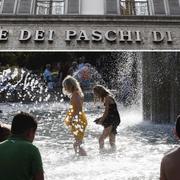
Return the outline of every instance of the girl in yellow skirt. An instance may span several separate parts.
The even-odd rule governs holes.
[[[69,128],[73,135],[75,139],[75,141],[73,145],[74,147],[75,153],[79,153],[78,154],[83,156],[86,155],[86,151],[84,150],[82,146],[82,142],[84,137],[85,130],[87,125],[87,120],[86,115],[83,111],[83,106],[84,96],[79,83],[74,77],[68,75],[63,81],[62,86],[63,84],[63,93],[69,97],[70,99],[70,107],[68,111],[65,119],[65,123]]]

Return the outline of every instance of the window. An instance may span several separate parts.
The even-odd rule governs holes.
[[[120,14],[123,15],[149,15],[149,8],[147,0],[120,0]]]
[[[55,15],[59,15],[64,14],[64,0],[37,0],[36,5],[36,14],[41,15],[48,15],[50,14]]]

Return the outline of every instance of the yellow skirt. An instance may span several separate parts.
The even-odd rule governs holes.
[[[86,126],[87,126],[87,121],[86,114],[84,112],[80,112],[79,115],[79,116],[72,117],[71,115],[71,111],[68,111],[68,112],[64,121],[65,121],[65,123],[69,128],[70,130],[73,134],[75,138],[79,140],[83,140],[84,135]]]

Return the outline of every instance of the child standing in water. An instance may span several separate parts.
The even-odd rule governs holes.
[[[104,86],[100,85],[97,85],[93,88],[94,96],[102,102],[104,103],[105,109],[104,113],[103,113],[102,117],[99,118],[94,121],[98,124],[101,124],[104,128],[104,129],[99,139],[99,148],[102,149],[104,148],[104,141],[108,136],[109,138],[109,142],[112,148],[115,148],[115,137],[117,133],[117,127],[120,123],[120,118],[115,100],[114,99],[111,94]]]
[[[69,130],[73,133],[75,140],[73,147],[74,146],[75,153],[77,153],[82,156],[84,156],[86,155],[86,151],[82,148],[82,143],[84,136],[85,129],[87,125],[87,119],[85,114],[83,111],[83,106],[84,96],[79,83],[76,79],[71,76],[68,75],[63,81],[62,86],[63,84],[63,92],[70,97],[70,104],[71,104],[68,112],[67,113],[65,120],[65,124],[71,129]]]

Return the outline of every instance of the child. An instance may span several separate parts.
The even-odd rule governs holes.
[[[120,117],[118,112],[116,103],[110,92],[103,86],[101,85],[96,85],[93,89],[94,94],[96,98],[97,98],[102,102],[104,103],[105,109],[104,113],[103,113],[102,117],[99,118],[94,121],[98,124],[101,124],[104,128],[103,132],[100,137],[99,140],[99,145],[100,149],[103,149],[104,147],[104,141],[108,136],[109,138],[109,142],[112,148],[115,148],[115,137],[117,133],[116,128],[117,130],[117,127],[120,123]]]
[[[84,96],[79,83],[76,79],[69,75],[63,80],[63,92],[70,97],[70,103],[71,105],[68,112],[67,111],[67,115],[65,119],[65,123],[70,129],[73,134],[75,139],[74,146],[75,153],[79,153],[79,155],[85,156],[86,154],[85,150],[81,147],[84,136],[85,129],[87,125],[87,121],[85,113],[83,111],[83,104]]]

